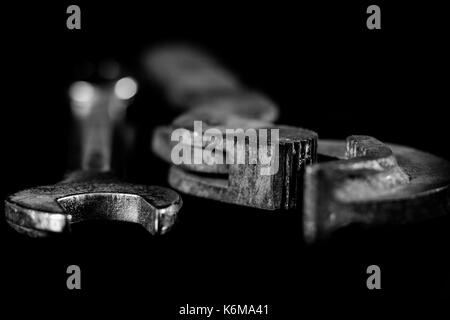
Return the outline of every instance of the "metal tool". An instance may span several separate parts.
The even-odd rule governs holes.
[[[306,168],[304,179],[304,234],[307,241],[311,242],[328,236],[338,229],[354,223],[369,226],[385,224],[405,224],[424,220],[450,213],[450,163],[443,159],[422,151],[399,145],[386,145],[371,137],[365,136],[349,136],[346,141],[326,140],[319,140],[318,154],[334,158],[337,160],[312,165]]]
[[[317,134],[309,130],[285,126],[280,126],[269,128],[279,130],[278,152],[271,157],[269,167],[276,161],[278,168],[272,175],[261,175],[261,164],[253,164],[249,163],[241,164],[218,165],[210,166],[225,175],[219,176],[206,176],[202,173],[208,165],[191,165],[187,169],[172,166],[169,175],[169,184],[174,188],[184,193],[225,202],[271,210],[280,209],[292,209],[296,207],[301,193],[301,186],[298,182],[303,174],[306,166],[316,161]]]
[[[273,124],[278,115],[276,104],[270,104],[276,112],[268,112],[267,104],[255,98],[249,109],[248,104],[240,103],[247,91],[241,87],[220,95],[212,95],[206,89],[203,95],[201,86],[195,90],[196,102],[188,104],[188,110],[173,121],[171,125],[157,128],[153,134],[152,149],[156,154],[171,164],[171,153],[174,143],[171,139],[171,132],[180,127],[193,132],[193,121],[202,121],[207,129],[241,128],[246,129],[280,128],[280,151],[279,155],[280,171],[272,177],[260,175],[255,164],[188,164],[172,165],[169,175],[169,184],[184,193],[226,202],[266,209],[302,209],[304,234],[307,241],[311,242],[328,236],[340,228],[355,223],[371,226],[383,224],[403,224],[419,221],[450,213],[450,163],[436,156],[404,146],[387,145],[369,136],[351,136],[346,141],[322,140],[312,131]],[[178,82],[175,71],[162,86]],[[185,68],[182,79],[189,79],[189,69]],[[191,150],[202,149],[205,145],[195,146]],[[168,65],[174,62],[167,58]],[[223,158],[228,158],[224,149]],[[203,69],[209,65],[204,62]],[[211,141],[206,137],[206,143]]]
[[[293,127],[272,125],[278,116],[278,107],[264,95],[244,88],[235,81],[232,85],[220,86],[227,81],[212,82],[208,79],[235,79],[211,58],[197,50],[174,46],[158,49],[148,55],[147,70],[155,81],[165,89],[167,100],[172,101],[173,88],[184,88],[182,97],[195,97],[195,99],[177,99],[184,102],[188,110],[175,119],[170,126],[157,127],[154,132],[152,142],[152,150],[165,161],[171,163],[171,151],[175,144],[170,134],[179,127],[194,133],[194,121],[202,121],[202,136],[211,128],[222,130],[233,128],[262,130],[271,129],[279,130],[279,139],[275,142],[280,156],[276,158],[279,168],[274,175],[260,175],[261,164],[230,164],[228,150],[215,150],[223,153],[223,164],[185,163],[170,169],[169,183],[173,188],[186,193],[226,202],[271,210],[283,208],[290,209],[297,207],[299,189],[298,176],[302,176],[306,165],[315,162],[317,135],[312,131]],[[211,137],[205,136],[201,146],[190,146],[193,154],[198,148],[202,149],[211,141]],[[190,86],[190,79],[202,79],[202,81],[195,81],[196,87]],[[215,175],[205,177],[204,173]]]
[[[126,77],[115,82],[104,85],[96,85],[86,82],[77,82],[73,84],[70,91],[72,112],[78,129],[81,155],[79,159],[80,169],[69,173],[64,180],[56,184],[23,190],[9,196],[5,202],[5,213],[7,222],[17,231],[33,236],[44,236],[69,231],[72,223],[93,219],[123,220],[140,224],[152,234],[162,234],[168,231],[175,222],[176,216],[182,205],[181,197],[174,191],[163,187],[155,186],[138,185],[122,182],[113,176],[111,169],[114,140],[123,121],[125,110],[137,88],[133,79]]]
[[[189,109],[201,99],[207,96],[221,95],[228,92],[233,92],[240,90],[241,86],[237,78],[229,72],[224,69],[217,61],[205,53],[192,47],[178,44],[172,44],[158,47],[151,50],[145,55],[143,63],[144,67],[152,81],[160,86],[164,91],[167,98],[173,105],[183,109]]]
[[[202,149],[213,139],[205,134],[207,130],[213,128],[221,131],[225,140],[225,128],[255,129],[259,137],[259,130],[278,130],[278,139],[274,141],[268,140],[268,147],[276,146],[276,154],[272,154],[270,167],[276,161],[278,166],[275,173],[268,175],[260,175],[261,164],[254,164],[250,163],[240,164],[229,160],[234,157],[234,151],[229,155],[228,150],[216,148],[216,152],[222,152],[224,160],[220,164],[190,163],[171,167],[169,175],[169,184],[174,188],[185,193],[231,203],[271,210],[280,209],[292,209],[296,207],[301,186],[297,183],[302,175],[306,166],[316,161],[317,134],[309,130],[286,126],[277,126],[266,120],[273,119],[275,113],[269,113],[274,106],[255,94],[240,95],[228,97],[212,98],[200,107],[185,113],[175,120],[171,126],[156,128],[153,135],[152,148],[154,152],[167,162],[171,163],[171,152],[176,142],[172,141],[171,134],[174,130],[180,127],[194,134],[193,121],[201,121],[203,125],[202,129],[203,143],[199,146],[189,146],[194,154],[196,148]],[[223,105],[231,106],[225,109],[229,112],[224,113]],[[245,140],[246,148],[248,149],[249,140]],[[233,145],[233,150],[237,145],[237,140]],[[205,173],[217,175],[205,176]],[[246,159],[249,159],[247,150]]]
[[[183,128],[192,132],[194,131],[194,121],[202,121],[202,135],[209,129],[213,128],[221,130],[237,128],[243,129],[254,128],[266,128],[273,127],[273,121],[278,117],[278,109],[276,105],[263,95],[255,92],[235,92],[222,95],[213,96],[200,102],[189,111],[182,114],[173,121],[172,125],[168,126],[162,126],[155,128],[152,137],[152,151],[167,162],[171,163],[171,151],[175,144],[171,139],[171,135],[174,130],[178,128]],[[198,164],[183,164],[182,167],[189,170],[208,173],[220,173],[224,174],[228,172],[228,165],[214,164],[210,165]],[[202,144],[206,144],[211,141],[211,137],[206,137]]]

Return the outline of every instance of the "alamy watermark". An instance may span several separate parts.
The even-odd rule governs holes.
[[[72,265],[68,266],[66,271],[69,275],[66,281],[66,285],[69,290],[72,290],[77,289],[77,290],[81,289],[81,270],[79,266],[77,265]]]
[[[250,128],[246,129],[238,128],[218,129],[220,128],[209,128],[204,131],[202,121],[194,121],[194,131],[183,128],[175,129],[171,134],[171,141],[178,143],[172,147],[171,156],[171,160],[176,165],[185,164],[189,165],[242,164],[250,164],[259,165],[261,175],[272,175],[277,173],[279,168],[279,129],[274,128],[268,129],[262,128],[258,129]]]

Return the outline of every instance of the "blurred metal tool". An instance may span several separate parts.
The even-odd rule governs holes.
[[[190,108],[200,100],[206,96],[218,95],[239,90],[241,86],[235,76],[220,66],[218,62],[206,54],[190,46],[172,44],[155,48],[145,54],[143,63],[145,69],[153,82],[157,84],[163,89],[168,100],[175,106],[182,108]]]
[[[130,100],[135,95],[137,88],[136,83],[131,77],[125,77],[101,86],[86,82],[77,82],[72,85],[70,91],[71,103],[74,119],[78,127],[80,148],[79,169],[68,174],[64,180],[54,185],[43,186],[20,191],[8,197],[5,203],[5,211],[7,222],[17,231],[33,236],[45,236],[70,230],[70,224],[90,219],[103,219],[127,221],[141,224],[152,234],[162,234],[168,231],[175,221],[177,213],[182,205],[182,200],[176,192],[162,187],[130,184],[120,181],[114,177],[111,171],[114,141]]]

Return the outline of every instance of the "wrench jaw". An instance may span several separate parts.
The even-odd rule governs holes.
[[[162,235],[171,230],[177,219],[178,213],[181,209],[183,204],[182,199],[178,193],[170,189],[156,186],[147,186],[147,192],[141,194],[141,202],[144,209],[139,218],[139,222],[153,235]]]
[[[174,224],[175,224],[178,211],[182,208],[182,203],[181,196],[178,201],[164,208],[156,208],[152,206],[147,202],[146,203],[150,206],[150,210],[154,213],[146,216],[150,217],[154,217],[154,219],[150,219],[150,221],[142,225],[152,234],[155,235],[162,235],[170,231]]]
[[[181,192],[199,197],[223,202],[269,210],[274,210],[280,207],[281,203],[281,195],[276,192],[275,186],[279,180],[272,176],[258,176],[259,168],[255,165],[230,165],[231,175],[226,178],[209,177],[185,170],[176,166],[172,166],[169,171],[169,184],[175,189]],[[245,172],[246,176],[240,176],[238,172]],[[238,180],[233,179],[238,178]]]
[[[164,207],[159,208],[155,207],[153,201],[144,195],[140,195],[123,193],[91,193],[72,195],[58,199],[58,203],[62,206],[65,212],[73,217],[72,223],[75,223],[90,220],[111,220],[131,222],[141,224],[151,235],[164,234],[172,227],[175,222],[177,213],[181,207],[181,199],[174,202],[167,203]]]
[[[70,224],[72,217],[64,213],[62,209],[58,204],[55,197],[58,193],[59,189],[56,184],[55,185],[45,186],[23,190],[9,196],[5,202],[5,216],[7,223],[20,233],[28,235],[32,237],[44,237],[64,233],[70,231]]]
[[[21,206],[6,199],[5,204],[5,215],[7,223],[15,230],[20,233],[34,238],[41,237],[47,237],[58,234],[62,234],[70,231],[70,225],[71,217],[65,214],[59,213],[45,212],[27,208]]]
[[[171,141],[171,133],[177,128],[174,126],[160,126],[155,128],[153,132],[152,137],[151,148],[155,155],[167,163],[172,163],[171,154],[172,150],[177,143],[176,141]],[[176,166],[190,171],[206,173],[217,174],[228,174],[228,165],[224,164],[186,164],[182,163],[182,164]],[[195,147],[192,147],[191,154],[191,159],[195,158],[194,157],[194,152]]]
[[[8,223],[17,231],[36,237],[44,237],[53,234],[62,234],[71,230],[71,224],[92,219],[105,219],[131,222],[140,224],[153,235],[166,233],[175,223],[177,214],[182,205],[181,197],[175,192],[166,188],[155,186],[134,185],[123,183],[69,183],[65,182],[55,185],[35,188],[21,191],[9,197],[5,204],[5,212]]]
[[[398,165],[395,157],[390,148],[374,138],[367,136],[351,136],[346,139],[345,151],[337,152],[338,146],[344,147],[343,143],[326,141],[325,146],[321,151],[322,154],[336,156],[336,153],[345,154],[346,160],[341,160],[318,164],[308,167],[305,174],[304,205],[304,235],[307,242],[313,242],[318,238],[325,237],[331,234],[336,230],[352,223],[373,224],[379,219],[378,215],[373,215],[369,205],[364,208],[363,204],[380,198],[383,194],[388,195],[398,186],[408,183],[410,178]]]
[[[305,240],[310,243],[330,236],[338,229],[351,224],[359,224],[363,226],[372,226],[388,224],[393,225],[412,223],[448,213],[450,211],[443,204],[448,203],[450,175],[450,164],[442,159],[410,148],[394,146],[390,147],[373,138],[365,136],[352,136],[347,139],[347,144],[339,141],[323,141],[323,146],[319,153],[329,155],[346,154],[348,160],[341,160],[318,164],[308,167],[305,174],[304,209],[304,232]],[[439,177],[432,178],[430,172],[435,171],[440,173]]]
[[[219,201],[268,210],[288,209],[294,209],[301,206],[302,202],[301,195],[303,176],[305,167],[316,161],[317,139],[317,134],[311,131],[294,127],[280,126],[275,128],[279,128],[278,152],[272,155],[270,164],[240,164],[220,165],[228,171],[226,177],[214,175],[204,175],[209,170],[204,170],[202,165],[198,168],[194,165],[187,170],[184,166],[172,166],[169,173],[169,184],[178,191],[200,197],[212,199]],[[261,174],[263,169],[269,169],[271,174]],[[246,150],[246,159],[249,159],[248,155],[249,149],[247,145]],[[271,170],[276,167],[276,170]]]

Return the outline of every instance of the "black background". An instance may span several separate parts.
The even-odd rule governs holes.
[[[342,139],[351,134],[368,134],[384,141],[409,145],[450,159],[448,144],[448,53],[444,9],[426,2],[389,4],[377,1],[382,11],[382,30],[366,30],[366,9],[370,3],[323,2],[290,4],[278,2],[263,4],[256,2],[155,3],[125,2],[119,4],[78,2],[82,15],[82,30],[66,30],[66,9],[71,3],[5,5],[2,9],[4,68],[2,110],[2,161],[1,196],[28,187],[53,183],[61,180],[67,160],[68,125],[70,121],[67,96],[68,85],[76,78],[76,67],[85,60],[117,59],[140,80],[141,89],[128,115],[139,131],[138,149],[131,162],[129,179],[134,182],[167,186],[167,165],[150,153],[150,132],[155,125],[169,123],[178,111],[171,109],[152,92],[139,65],[139,57],[149,46],[168,41],[192,42],[205,48],[239,76],[245,84],[266,93],[281,107],[280,123],[302,126],[317,131],[320,137]],[[366,231],[351,227],[339,233],[328,242],[307,247],[302,242],[300,213],[267,212],[205,200],[183,195],[184,204],[178,225],[166,237],[154,238],[137,226],[121,223],[85,223],[75,227],[72,237],[57,239],[28,239],[13,232],[1,219],[2,289],[10,299],[2,299],[3,308],[20,312],[63,315],[76,311],[96,311],[103,316],[124,311],[130,316],[143,311],[146,318],[175,319],[179,307],[188,303],[204,305],[241,304],[270,304],[273,319],[286,319],[293,314],[318,316],[356,312],[361,317],[386,307],[402,312],[425,306],[424,302],[432,302],[433,306],[445,303],[449,296],[448,217],[409,227]],[[69,291],[66,287],[66,267],[72,264],[80,265],[82,272],[82,291]],[[382,291],[366,289],[366,267],[372,264],[380,265],[382,272]],[[10,306],[12,302],[19,303],[20,308]]]

